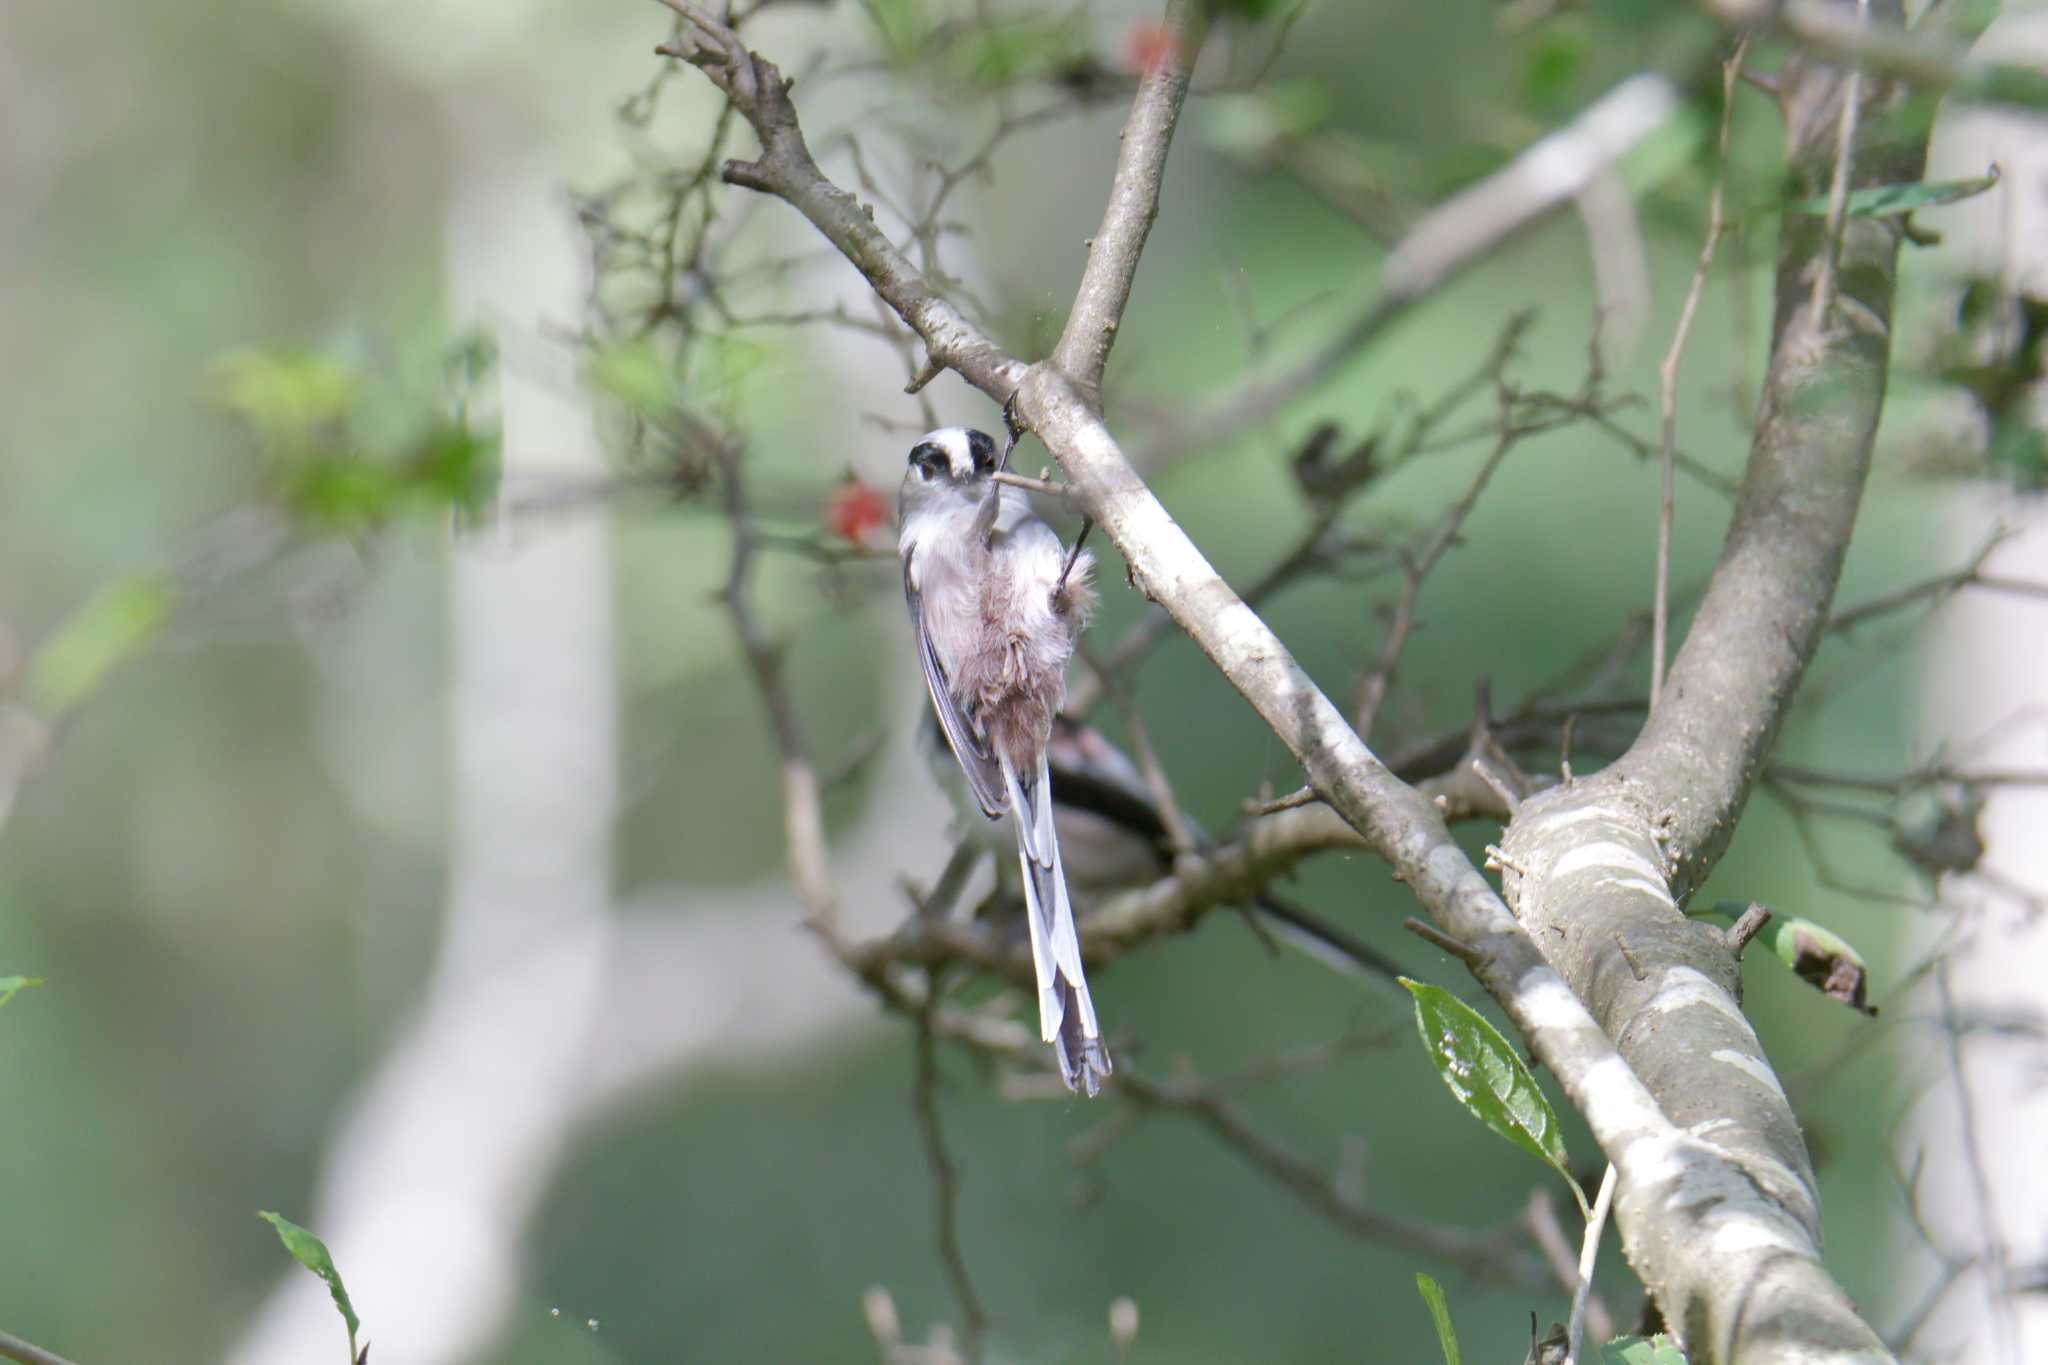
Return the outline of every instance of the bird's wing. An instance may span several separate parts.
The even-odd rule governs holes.
[[[989,819],[997,818],[1009,808],[1000,767],[979,734],[961,710],[950,689],[949,680],[930,642],[921,594],[911,573],[914,554],[905,558],[903,584],[923,672],[934,709],[952,751],[980,808]]]

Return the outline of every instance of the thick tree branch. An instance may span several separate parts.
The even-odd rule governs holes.
[[[1145,243],[1157,214],[1166,160],[1193,69],[1206,36],[1206,6],[1198,0],[1168,0],[1163,25],[1168,39],[1166,55],[1142,78],[1132,110],[1122,133],[1119,157],[1103,222],[1091,242],[1087,263],[1066,324],[1051,361],[1066,374],[1089,401],[1099,406],[1101,378],[1132,288]]]
[[[1819,1265],[1820,1216],[1810,1164],[1791,1107],[1739,1005],[1739,970],[1723,938],[1678,911],[1724,850],[1825,624],[1860,499],[1883,398],[1898,229],[1885,219],[1846,219],[1829,298],[1817,300],[1815,282],[1829,267],[1831,243],[1821,220],[1788,218],[1782,232],[1773,356],[1751,455],[1719,564],[1644,732],[1624,756],[1598,775],[1528,801],[1503,842],[1512,866],[1503,881],[1512,904],[1675,1122],[1729,1155],[1744,1172],[1740,1185],[1692,1194],[1694,1208],[1711,1222],[1715,1201],[1765,1202],[1786,1216],[1786,1238],[1753,1280],[1731,1287],[1720,1268],[1681,1245],[1645,1257],[1641,1235],[1629,1239],[1632,1258],[1696,1360],[1885,1359],[1881,1344]],[[1788,157],[1813,191],[1832,179],[1843,94],[1854,86],[1841,71],[1800,63],[1786,74]],[[1854,157],[1849,183],[1873,185],[1918,176],[1918,150],[1874,148]],[[1670,1194],[1624,1182],[1619,1212],[1623,1228],[1670,1227]]]
[[[1805,1205],[1792,1211],[1763,1192],[1721,1150],[1678,1128],[1454,841],[1433,803],[1386,769],[1258,616],[1235,596],[1130,467],[1106,429],[1059,374],[1041,365],[1031,370],[1017,400],[1096,518],[1124,554],[1139,589],[1162,606],[1248,700],[1301,762],[1313,786],[1391,865],[1445,931],[1473,950],[1472,971],[1497,999],[1585,1116],[1622,1178],[1622,1231],[1633,1261],[1651,1284],[1685,1284],[1684,1302],[1701,1304],[1700,1340],[1711,1341],[1713,1324],[1757,1320],[1761,1330],[1745,1334],[1743,1361],[1851,1359],[1868,1335],[1818,1262]],[[1788,1311],[1818,1313],[1813,1328],[1784,1336]],[[1702,1361],[1733,1360],[1726,1344],[1701,1350]],[[1848,1348],[1850,1356],[1809,1353],[1811,1346]]]

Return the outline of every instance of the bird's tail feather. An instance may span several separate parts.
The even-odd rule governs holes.
[[[1027,918],[1039,994],[1042,1038],[1054,1046],[1068,1088],[1093,1096],[1112,1068],[1086,982],[1077,932],[1052,818],[1049,771],[1043,754],[1029,780],[1021,776],[1005,754],[1000,761],[1017,835]]]

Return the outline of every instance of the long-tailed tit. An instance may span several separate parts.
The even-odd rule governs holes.
[[[1091,556],[1066,552],[1054,530],[1034,514],[1023,491],[995,481],[996,443],[981,431],[952,427],[930,432],[912,448],[899,498],[899,544],[907,603],[934,710],[979,808],[990,821],[1009,814],[1016,836],[1044,1040],[1053,1045],[1067,1086],[1092,1096],[1113,1068],[1089,993],[1054,821],[1047,749],[1054,719],[1065,699],[1065,667],[1094,600]]]

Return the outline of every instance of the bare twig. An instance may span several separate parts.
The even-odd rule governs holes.
[[[1747,45],[1747,38],[1739,40],[1732,55],[1723,63],[1722,103],[1717,142],[1718,169],[1709,197],[1707,231],[1672,340],[1659,368],[1662,427],[1660,496],[1652,605],[1650,704],[1654,710],[1661,694],[1668,652],[1669,580],[1675,489],[1677,380],[1679,365],[1721,235],[1729,137],[1734,106],[1734,84],[1740,73]]]
[[[1071,490],[1064,484],[1017,474],[1006,470],[999,470],[991,476],[995,481],[1033,493],[1065,499],[1072,496]]]
[[[1379,656],[1373,667],[1360,677],[1355,696],[1356,727],[1361,735],[1370,736],[1380,707],[1392,682],[1395,669],[1413,626],[1415,607],[1424,581],[1458,539],[1462,527],[1497,470],[1516,445],[1517,434],[1510,424],[1459,498],[1451,505],[1420,552],[1406,561],[1402,585]]]
[[[1283,796],[1272,798],[1248,799],[1243,806],[1245,813],[1251,815],[1268,815],[1309,805],[1322,799],[1312,788],[1305,786]]]
[[[1956,1090],[1958,1120],[1963,1143],[1962,1153],[1976,1207],[1975,1220],[1983,1236],[1979,1264],[1986,1278],[1987,1304],[1998,1354],[2002,1360],[2016,1363],[2019,1338],[2011,1287],[2009,1258],[2001,1228],[2001,1210],[1994,1200],[1984,1165],[1978,1118],[1961,1048],[1962,1029],[1950,988],[1950,962],[1946,954],[1935,964],[1934,975],[1948,1064]]]
[[[934,1185],[936,1239],[940,1257],[962,1316],[963,1356],[968,1365],[979,1365],[987,1319],[960,1246],[957,1222],[957,1178],[940,1123],[937,1100],[938,1072],[929,1006],[919,1017],[916,1039],[917,1060],[912,1100]]]
[[[72,1365],[69,1361],[62,1357],[6,1332],[0,1330],[0,1359],[17,1362],[21,1365]]]
[[[1616,1187],[1616,1168],[1609,1163],[1604,1174],[1585,1228],[1567,1327],[1567,1365],[1576,1365],[1580,1362],[1592,1282],[1599,1247]]]
[[[1975,562],[1959,571],[1936,576],[1901,588],[1835,613],[1830,617],[1827,628],[1831,633],[1850,631],[1872,619],[1930,599],[1937,605],[1963,590],[1974,589],[2048,601],[2048,584],[1987,574],[1980,568],[1983,558],[1981,554]]]
[[[793,706],[782,681],[782,651],[771,642],[755,614],[749,594],[750,578],[757,547],[749,512],[738,444],[696,423],[691,426],[694,438],[703,442],[722,467],[726,506],[732,526],[733,548],[727,578],[720,595],[728,611],[748,667],[768,714],[780,763],[787,857],[792,878],[809,911],[812,927],[829,936],[835,932],[837,899],[830,872],[817,776],[806,754]]]
[[[1730,925],[1725,932],[1725,941],[1731,953],[1737,958],[1741,958],[1747,946],[1771,919],[1771,911],[1759,902],[1751,902],[1734,924]]]
[[[1486,1281],[1530,1287],[1541,1280],[1541,1268],[1494,1231],[1448,1228],[1366,1208],[1345,1197],[1331,1178],[1256,1130],[1213,1089],[1189,1082],[1171,1083],[1154,1081],[1126,1070],[1119,1072],[1118,1092],[1141,1106],[1187,1115],[1319,1215],[1364,1238],[1442,1260]]]
[[[1052,363],[1066,374],[1090,405],[1099,404],[1102,375],[1132,289],[1142,252],[1157,212],[1166,160],[1192,71],[1207,33],[1207,6],[1197,0],[1168,0],[1163,21],[1167,53],[1142,79],[1129,118],[1123,130],[1118,162],[1101,226],[1097,229],[1065,328],[1052,356]]]
[[[1166,830],[1176,857],[1194,850],[1200,843],[1177,798],[1130,691],[1116,676],[1091,657],[1090,662],[1098,677],[1104,679],[1108,694],[1127,730],[1133,757]]]
[[[1576,1253],[1567,1240],[1557,1216],[1556,1204],[1547,1188],[1539,1186],[1532,1190],[1521,1221],[1541,1251],[1554,1279],[1567,1294],[1576,1294],[1579,1281]],[[1597,1290],[1590,1290],[1586,1298],[1585,1322],[1597,1341],[1606,1341],[1616,1333],[1613,1315]]]
[[[1862,95],[1862,68],[1860,63],[1850,66],[1841,100],[1834,164],[1828,192],[1825,234],[1828,248],[1821,258],[1813,286],[1812,307],[1814,317],[1823,326],[1833,301],[1833,289],[1843,221],[1846,208],[1850,170]],[[1858,27],[1868,24],[1869,0],[1856,0]]]
[[[1412,915],[1403,919],[1403,928],[1456,958],[1475,969],[1483,963],[1483,955],[1476,949]]]

